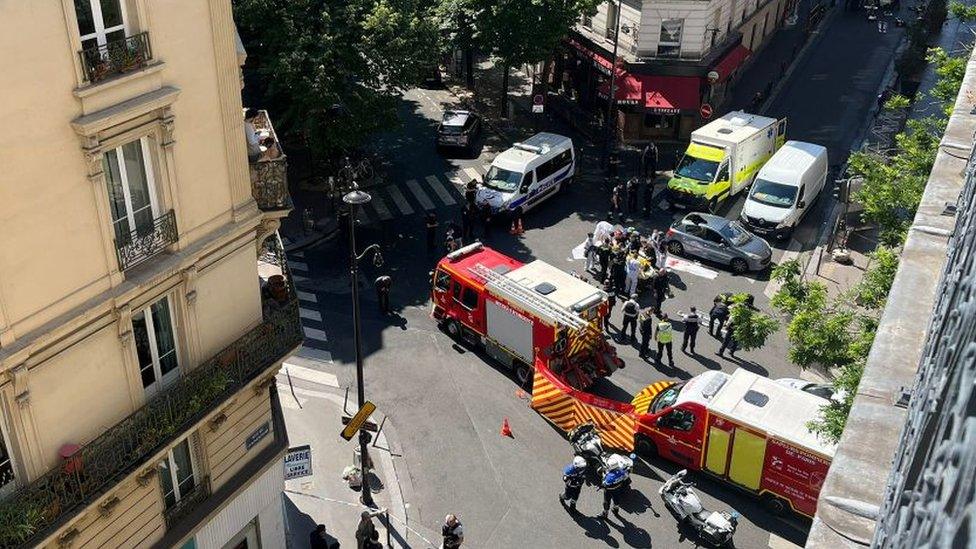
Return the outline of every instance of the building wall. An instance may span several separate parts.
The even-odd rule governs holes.
[[[645,2],[643,6],[639,38],[640,44],[639,55],[657,58],[663,20],[680,19],[684,21],[682,29],[680,57],[697,58],[707,53],[711,42],[711,32],[705,30],[709,28],[720,29],[715,38],[715,44],[720,43],[727,32],[728,13],[732,3],[728,0],[712,0],[708,1],[691,0],[669,2]]]
[[[198,549],[222,549],[230,539],[241,531],[251,522],[256,520],[261,547],[274,548],[283,546],[285,535],[281,495],[284,489],[283,466],[277,462],[272,465],[229,505],[195,534],[194,538]]]
[[[246,448],[246,439],[265,424],[270,428],[272,420],[270,402],[266,390],[256,392],[252,390],[240,393],[236,398],[234,403],[221,412],[225,417],[217,429],[209,428],[201,431],[203,453],[206,457],[213,490],[217,490],[247,463],[247,458],[256,454],[272,443],[274,437],[267,435],[250,448]]]
[[[12,145],[0,150],[0,164],[5,165],[5,184],[0,187],[0,240],[0,340],[5,346],[65,314],[70,313],[124,283],[125,277],[118,272],[104,181],[92,174],[101,170],[100,157],[87,157],[83,148],[91,148],[94,139],[103,146],[140,135],[151,136],[154,178],[161,211],[175,209],[181,238],[177,248],[187,248],[222,225],[232,222],[233,205],[242,191],[250,196],[239,93],[228,96],[220,75],[230,74],[237,92],[236,50],[216,32],[234,33],[228,11],[214,14],[228,19],[215,22],[210,11],[223,2],[184,1],[164,9],[149,0],[129,0],[132,26],[148,30],[156,65],[113,81],[91,85],[82,82],[77,52],[80,46],[72,1],[5,3],[0,10],[0,46],[19,53],[0,61],[4,79],[4,97],[0,112]],[[121,113],[104,128],[83,137],[85,121],[121,109],[120,102],[171,89],[173,95],[141,118]],[[228,129],[226,113],[237,112],[237,127]]]

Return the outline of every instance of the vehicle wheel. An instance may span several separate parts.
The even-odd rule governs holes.
[[[734,258],[731,262],[731,268],[734,274],[743,274],[748,271],[748,263],[744,259],[738,258]]]
[[[658,457],[658,450],[656,444],[648,437],[645,435],[639,434],[635,436],[635,453],[646,458],[654,458]]]
[[[451,319],[445,323],[445,328],[449,336],[451,336],[453,339],[460,340],[462,335],[461,325],[455,320]]]
[[[684,249],[682,243],[678,241],[671,241],[667,243],[666,248],[668,252],[673,255],[679,255],[679,256],[684,254]]]
[[[786,515],[790,508],[788,503],[783,499],[777,496],[767,493],[762,496],[761,501],[764,508],[769,512],[779,517]]]
[[[719,204],[717,198],[713,198],[707,202],[707,206],[708,212],[715,215],[718,210]]]
[[[515,361],[515,376],[521,386],[528,386],[532,379],[532,370],[528,365],[519,361]]]

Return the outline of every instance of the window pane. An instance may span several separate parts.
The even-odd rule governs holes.
[[[95,32],[94,20],[91,9],[90,0],[75,0],[75,6],[80,35],[84,37]]]
[[[671,19],[662,21],[660,42],[673,44],[680,43],[680,38],[683,20],[677,19]]]
[[[144,389],[155,381],[155,374],[153,368],[148,329],[145,317],[144,312],[140,312],[132,317],[133,332],[142,379]]]
[[[162,491],[164,495],[165,504],[166,508],[169,508],[176,503],[177,499],[174,490],[172,471],[172,467],[169,459],[167,456],[158,466],[158,476],[160,480]]]
[[[172,450],[176,469],[176,477],[179,487],[180,498],[184,496],[194,487],[193,471],[190,456],[189,444],[188,440],[184,440]]]
[[[5,441],[0,436],[0,486],[4,486],[14,480],[14,473],[11,460],[7,450]]]
[[[103,27],[107,29],[115,26],[122,25],[123,23],[122,13],[120,0],[101,0],[100,2],[102,15]]]
[[[126,38],[124,30],[120,29],[115,31],[106,33],[106,43],[109,44],[115,43],[121,45],[122,47],[119,53],[122,54],[128,53],[124,40]]]
[[[154,331],[157,347],[157,352],[160,359],[160,370],[163,375],[172,370],[177,366],[176,361],[175,342],[171,316],[167,298],[163,298],[152,305],[151,310]]]
[[[118,162],[118,151],[114,149],[106,152],[103,157],[103,167],[109,199],[110,210],[117,241],[121,243],[128,241],[130,229],[126,213],[126,206],[123,188],[123,183]]]
[[[152,217],[150,193],[151,192],[148,181],[142,152],[141,141],[134,141],[122,146],[122,157],[125,165],[126,177],[131,203],[131,208],[136,218],[136,226],[140,229],[144,228],[147,221],[151,223]]]

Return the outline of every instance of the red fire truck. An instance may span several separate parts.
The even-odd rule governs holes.
[[[701,470],[760,496],[770,510],[780,514],[790,509],[808,516],[814,515],[819,492],[834,454],[834,446],[826,443],[807,428],[807,422],[818,415],[824,399],[779,383],[739,368],[731,375],[718,371],[707,371],[685,382],[664,382],[653,384],[637,395],[633,402],[637,419],[635,442],[637,450],[647,454],[656,454],[694,470]]]
[[[540,260],[524,264],[477,242],[446,255],[438,264],[432,280],[432,315],[452,337],[483,346],[492,357],[513,369],[519,382],[529,385],[533,376],[532,365],[543,356],[548,368],[573,388],[588,388],[597,377],[606,376],[624,365],[614,349],[602,336],[601,321],[608,311],[607,293]]]

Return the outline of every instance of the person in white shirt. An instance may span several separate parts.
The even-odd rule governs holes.
[[[585,266],[585,270],[589,272],[593,272],[596,266],[597,258],[597,252],[593,233],[588,233],[587,237],[584,243],[584,254],[586,262]]]
[[[626,263],[625,294],[630,295],[637,294],[637,289],[640,271],[640,263],[637,257],[637,255],[632,253],[628,257]]]
[[[258,115],[258,111],[254,109],[250,108],[245,111],[244,120],[244,127],[249,161],[254,162],[260,157],[262,150],[259,137],[254,124],[254,120]]]

